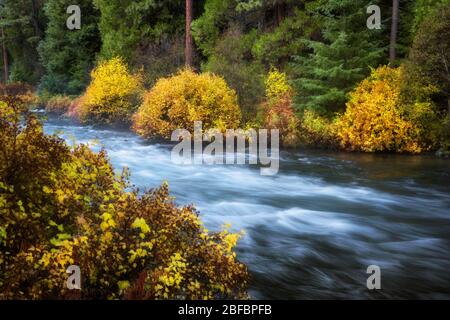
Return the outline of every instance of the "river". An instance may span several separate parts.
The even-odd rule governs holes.
[[[450,161],[430,156],[379,155],[356,154],[303,150],[281,153],[280,172],[275,176],[261,176],[258,166],[179,166],[170,161],[170,145],[147,143],[131,132],[96,129],[49,117],[45,124],[45,132],[58,134],[68,140],[83,143],[97,142],[93,150],[105,147],[116,169],[130,167],[132,183],[141,188],[153,188],[167,180],[179,205],[194,204],[200,210],[202,219],[209,230],[217,230],[229,222],[234,231],[244,230],[245,234],[237,249],[239,260],[247,264],[251,273],[250,295],[255,299],[429,299],[450,298]],[[369,291],[366,286],[368,265],[378,265],[381,270],[381,290]]]

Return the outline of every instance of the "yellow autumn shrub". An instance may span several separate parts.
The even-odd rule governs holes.
[[[23,106],[14,99],[9,98],[0,102],[0,220],[0,299],[240,299],[247,298],[248,275],[246,267],[237,260],[234,248],[240,236],[225,230],[221,232],[209,232],[202,224],[194,207],[178,207],[169,193],[167,183],[157,189],[142,194],[130,189],[127,170],[118,176],[109,162],[106,152],[95,153],[83,145],[69,147],[60,137],[44,135],[42,125],[34,115],[25,113],[23,118]],[[74,265],[79,266],[81,273],[81,290],[69,290],[67,286],[67,268]]]
[[[135,131],[146,138],[155,137],[169,138],[175,129],[186,129],[193,133],[194,121],[203,121],[203,129],[216,128],[222,130],[236,128],[240,125],[241,114],[235,91],[229,88],[224,79],[211,73],[198,74],[191,70],[185,69],[171,77],[160,79],[153,88],[144,95],[144,100],[138,111],[133,118],[133,126]]]
[[[123,122],[128,123],[132,115],[136,110],[140,102],[140,98],[143,90],[142,81],[142,76],[139,74],[132,74],[123,59],[116,57],[109,60],[102,61],[91,73],[91,81],[84,94],[79,100],[77,104],[77,109],[73,113],[77,115],[82,122],[108,123]]]
[[[350,150],[369,152],[387,151],[418,153],[431,149],[430,143],[427,138],[426,119],[434,119],[434,113],[431,102],[412,97],[405,97],[402,90],[404,86],[404,67],[394,68],[384,66],[372,71],[371,76],[361,82],[355,90],[351,93],[346,112],[340,116],[337,122],[337,133],[343,148]]]
[[[266,90],[265,88],[266,94],[266,98],[269,100],[276,100],[288,94],[292,95],[292,87],[289,85],[286,73],[280,72],[277,68],[272,68],[267,77],[265,82]]]

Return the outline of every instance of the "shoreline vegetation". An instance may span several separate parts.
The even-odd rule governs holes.
[[[39,102],[40,108],[49,114],[67,117],[84,124],[132,131],[148,140],[168,142],[172,131],[182,128],[193,132],[194,121],[206,121],[205,129],[214,128],[224,132],[227,128],[236,129],[243,127],[247,129],[279,129],[282,149],[291,150],[303,147],[341,151],[417,154],[434,153],[439,156],[448,157],[450,153],[446,148],[446,131],[449,125],[448,115],[440,117],[430,96],[438,90],[432,86],[425,86],[411,77],[405,65],[395,68],[384,66],[372,70],[372,74],[362,82],[350,93],[345,113],[337,114],[333,120],[306,109],[300,117],[294,112],[293,101],[293,90],[285,74],[273,69],[269,72],[266,82],[266,101],[260,106],[255,121],[243,123],[235,92],[229,88],[223,79],[209,73],[198,74],[189,69],[183,69],[173,76],[161,79],[152,89],[145,91],[139,82],[139,75],[131,75],[121,57],[112,59],[104,62],[98,68],[112,68],[106,74],[115,74],[117,78],[128,77],[136,82],[129,88],[119,88],[124,90],[123,95],[115,96],[110,92],[116,88],[121,87],[122,83],[104,83],[93,74],[93,81],[84,95],[78,97],[54,96],[45,101],[27,90],[23,94],[28,95],[31,103]],[[188,86],[196,83],[196,78],[206,77],[202,89],[198,85],[189,90]],[[201,94],[214,96],[217,105],[210,99]],[[231,104],[229,109],[223,102],[228,100]],[[214,87],[214,81],[218,81],[218,89]],[[187,95],[195,102],[191,103],[187,100]],[[218,114],[211,116],[218,109],[222,109]],[[96,68],[93,72],[106,72]],[[202,105],[202,99],[208,100],[206,104]],[[170,119],[170,115],[176,115],[176,119]],[[114,106],[114,101],[123,102]],[[95,88],[104,85],[103,89]],[[107,80],[111,82],[111,75]],[[134,114],[129,110],[135,110]]]
[[[365,2],[346,0],[339,3],[316,0],[294,4],[287,0],[273,5],[260,1],[251,2],[232,0],[204,0],[190,7],[178,2],[144,10],[126,4],[118,5],[100,0],[83,0],[81,7],[84,17],[81,29],[67,32],[63,12],[65,0],[52,0],[40,9],[47,20],[40,21],[35,15],[35,26],[41,28],[39,45],[31,48],[4,47],[13,57],[7,61],[13,67],[4,69],[6,86],[25,86],[26,95],[33,95],[48,112],[65,114],[91,124],[119,124],[130,127],[144,138],[166,137],[175,129],[191,129],[195,121],[204,121],[204,129],[215,128],[223,129],[250,128],[279,129],[282,148],[295,148],[300,145],[349,151],[413,153],[436,152],[440,155],[450,154],[450,56],[450,0],[431,1],[422,0],[404,4],[392,19],[392,26],[382,26],[378,29],[368,29]],[[13,55],[17,50],[37,55],[38,61],[31,66]],[[12,20],[19,4],[4,7],[4,21]],[[171,13],[160,17],[155,25],[145,25],[145,20],[162,12]],[[391,4],[380,1],[378,5],[384,15],[391,12]],[[190,48],[183,47],[178,41],[181,34],[185,37]],[[21,37],[7,28],[6,35],[11,34],[11,41]],[[185,9],[190,11],[188,21],[184,20]],[[191,26],[191,32],[185,34],[186,23]],[[190,52],[183,64],[183,51]],[[141,16],[144,22],[138,23],[134,16]],[[129,21],[133,27],[124,29]],[[41,73],[41,78],[36,80],[36,73]],[[125,24],[114,25],[115,20]],[[254,20],[259,15],[265,19]]]
[[[361,82],[355,90],[350,93],[346,112],[338,115],[332,120],[306,109],[298,119],[293,109],[293,90],[284,74],[275,69],[271,70],[266,81],[266,102],[262,104],[255,121],[243,124],[246,129],[280,129],[281,145],[283,149],[294,149],[304,147],[342,151],[418,154],[434,152],[438,156],[448,157],[450,153],[445,148],[445,130],[449,130],[448,115],[442,118],[436,113],[430,96],[438,90],[431,86],[425,87],[411,79],[405,65],[396,68],[384,66],[372,71],[371,76]],[[145,139],[155,141],[169,141],[170,133],[179,128],[186,128],[192,133],[194,121],[206,121],[206,129],[212,128],[224,131],[229,128],[236,129],[240,127],[241,117],[236,95],[221,78],[209,73],[198,74],[189,69],[183,69],[177,74],[168,78],[164,78],[146,93],[139,82],[139,75],[131,75],[121,57],[112,59],[104,62],[92,73],[101,72],[108,74],[107,83],[93,75],[93,81],[84,95],[79,97],[55,96],[45,100],[32,91],[30,86],[19,84],[8,85],[3,88],[3,92],[14,92],[22,98],[29,107],[38,105],[40,109],[50,114],[67,117],[85,124],[124,130],[131,130]],[[110,74],[114,74],[118,78],[135,79],[130,88],[120,88],[122,84],[119,79],[116,84]],[[201,96],[204,92],[211,95],[218,101],[216,107],[210,98],[205,106],[201,104],[201,99],[208,99]],[[186,87],[202,77],[206,77],[201,90],[198,85],[190,90]],[[227,100],[231,102],[231,108],[228,114],[227,109],[223,103]],[[115,88],[125,91],[117,96],[111,93]],[[214,88],[213,81],[218,81],[218,88],[226,91],[222,93]],[[198,104],[191,104],[185,100],[188,95]],[[214,118],[211,114],[223,107],[222,111]],[[176,122],[170,119],[170,115],[176,115]],[[372,128],[366,132],[360,128]],[[114,101],[119,101],[119,105],[114,105]],[[231,116],[231,122],[226,119]],[[129,110],[136,110],[134,114]],[[126,81],[128,87],[130,82]]]
[[[417,154],[431,152],[445,156],[450,155],[450,56],[450,0],[431,2],[424,0],[405,5],[399,16],[405,20],[402,33],[395,25],[397,43],[384,43],[390,28],[370,29],[366,26],[367,13],[361,1],[343,1],[339,6],[319,0],[304,3],[299,6],[288,3],[276,6],[277,18],[270,28],[270,17],[264,29],[246,29],[231,16],[226,18],[227,29],[218,28],[215,21],[223,14],[236,14],[250,24],[254,22],[249,14],[271,13],[271,5],[230,0],[220,4],[215,0],[208,0],[189,9],[196,12],[188,38],[193,37],[196,48],[189,48],[190,56],[184,63],[173,63],[165,69],[161,65],[164,54],[181,49],[167,42],[167,52],[153,52],[151,43],[139,41],[142,26],[138,25],[133,38],[119,30],[114,30],[112,23],[115,14],[127,21],[126,5],[115,7],[103,1],[86,1],[82,7],[87,15],[84,28],[66,35],[57,12],[64,0],[52,0],[42,11],[49,18],[45,36],[37,49],[45,70],[41,81],[32,81],[24,75],[18,76],[12,71],[4,76],[10,80],[0,90],[21,90],[31,104],[43,106],[47,112],[72,117],[87,124],[128,127],[144,138],[168,139],[174,129],[192,130],[194,121],[202,121],[205,129],[279,129],[282,148],[293,149],[302,146],[345,151],[403,153]],[[52,48],[62,46],[64,55],[70,54],[69,46],[76,43],[77,36],[84,36],[85,47],[96,51],[75,59],[83,68],[83,77],[78,78],[80,70],[64,70],[69,62],[56,55]],[[167,34],[177,35],[184,29],[170,30],[170,22],[161,18]],[[281,40],[294,35],[300,38],[292,48]],[[148,52],[132,51],[132,43],[147,46]],[[94,46],[90,37],[101,40],[102,47]],[[159,9],[175,12],[185,6]],[[13,61],[13,66],[18,68],[20,61]],[[114,35],[118,43],[110,42]],[[389,46],[389,60],[385,51]],[[271,46],[276,52],[270,53]]]

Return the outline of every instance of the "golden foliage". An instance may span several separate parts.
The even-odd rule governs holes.
[[[282,98],[288,95],[292,95],[292,89],[288,82],[287,76],[285,73],[281,72],[275,68],[272,68],[267,77],[265,82],[266,88],[266,96],[268,100],[274,100]]]
[[[142,76],[139,74],[131,74],[125,62],[120,57],[116,57],[109,60],[103,61],[92,71],[91,76],[92,80],[85,93],[80,99],[77,104],[77,109],[73,112],[83,121],[93,121],[101,123],[128,122],[139,104],[141,94],[143,90],[142,83]]]
[[[128,174],[126,170],[118,177],[114,172],[105,152],[94,153],[87,146],[81,145],[70,148],[61,138],[45,135],[38,120],[33,115],[25,115],[25,126],[21,125],[21,110],[13,99],[0,102],[0,187],[0,299],[62,299],[66,298],[89,299],[233,299],[245,298],[248,279],[246,267],[237,260],[234,250],[239,235],[225,231],[217,233],[208,232],[202,225],[196,210],[192,207],[177,207],[169,193],[167,183],[158,189],[140,195],[137,191],[129,191]],[[82,290],[73,292],[66,288],[67,268],[71,265],[77,265],[81,268]]]
[[[134,117],[134,130],[139,134],[145,137],[159,137],[170,138],[172,132],[177,129],[186,129],[193,133],[194,121],[203,121],[203,129],[216,128],[222,130],[236,128],[240,125],[241,113],[237,101],[236,93],[230,89],[222,78],[211,73],[197,74],[191,70],[186,69],[171,77],[160,79],[153,88],[145,94],[143,103]]]
[[[435,118],[431,102],[425,100],[404,95],[402,89],[405,85],[404,80],[404,67],[395,68],[383,66],[372,72],[371,76],[360,83],[358,87],[351,93],[346,112],[339,118],[337,123],[338,137],[340,138],[342,147],[346,149],[366,152],[387,151],[414,153],[419,153],[427,150],[431,147],[426,136],[426,119]],[[408,82],[408,86],[413,85]]]

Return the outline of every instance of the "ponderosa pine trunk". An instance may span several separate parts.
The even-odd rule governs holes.
[[[9,71],[8,64],[9,66],[8,60],[8,56],[7,52],[5,35],[3,26],[1,26],[1,30],[2,44],[2,51],[4,67],[4,79],[5,85],[8,81],[9,75]]]
[[[193,61],[193,41],[191,32],[192,14],[192,0],[186,0],[186,24],[185,37],[186,35],[185,44],[185,63],[187,67],[192,67]]]
[[[391,65],[395,63],[396,57],[397,35],[398,34],[399,12],[399,0],[393,0],[392,15],[392,19],[391,32],[390,41],[389,60]]]

